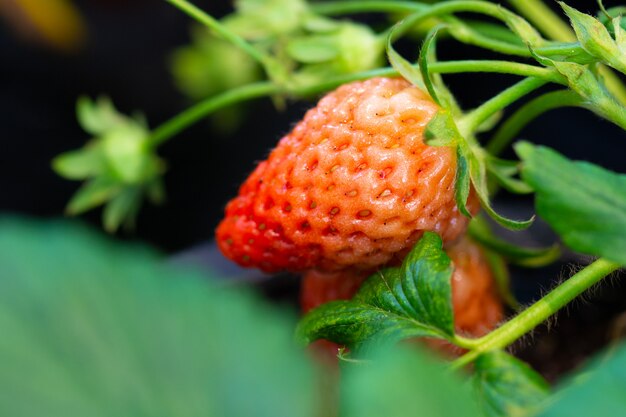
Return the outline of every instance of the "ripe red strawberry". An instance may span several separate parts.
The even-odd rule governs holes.
[[[261,163],[240,188],[239,195],[228,204],[225,218],[217,228],[217,242],[226,256],[244,266],[255,266],[269,272],[281,270],[301,271],[313,268],[330,272],[348,268],[366,270],[386,264],[401,256],[428,230],[438,232],[446,243],[454,241],[466,229],[467,219],[458,212],[454,197],[456,165],[455,152],[449,147],[429,147],[422,142],[424,128],[438,109],[429,96],[403,79],[375,78],[345,85],[324,97],[289,134],[284,136],[265,162]],[[474,212],[478,207],[473,195],[468,204]]]
[[[452,298],[456,329],[460,334],[477,337],[485,334],[492,330],[503,317],[503,304],[495,286],[495,281],[490,267],[479,246],[467,238],[464,238],[446,250],[454,265],[454,271],[451,279],[452,289]],[[301,288],[301,306],[304,313],[320,305],[334,300],[349,299],[356,293],[361,284],[370,274],[353,271],[325,273],[313,270],[304,275]],[[320,343],[316,342],[315,350],[325,358],[336,356],[339,346],[324,340]],[[460,350],[440,340],[429,339],[428,344],[438,350],[452,354],[459,353]]]

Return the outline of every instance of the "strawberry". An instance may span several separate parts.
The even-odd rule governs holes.
[[[477,337],[485,334],[492,330],[503,317],[503,305],[496,289],[493,274],[479,246],[465,237],[446,250],[454,265],[454,271],[451,278],[452,296],[456,331],[461,334]],[[360,273],[353,270],[327,273],[311,270],[304,275],[301,288],[301,306],[304,313],[320,305],[334,300],[349,299],[356,293],[361,284],[371,273]],[[324,358],[335,357],[340,346],[327,341],[318,341],[313,348]],[[442,352],[453,354],[461,353],[459,349],[441,340],[428,339],[427,344]]]
[[[480,247],[468,238],[464,237],[457,243],[446,250],[453,263],[455,268],[452,278],[452,295],[456,330],[460,333],[477,337],[485,334],[492,330],[503,317],[503,304],[496,287],[493,273]]]
[[[330,272],[323,272],[316,270],[310,270],[305,273],[301,282],[300,299],[301,310],[305,313],[318,306],[327,302],[337,300],[349,300],[357,291],[362,283],[371,273],[354,270],[350,270]]]
[[[225,255],[241,265],[258,267],[268,272],[283,270],[300,271],[316,268],[323,271],[356,270],[369,270],[399,259],[420,238],[424,231],[435,231],[449,244],[464,232],[468,221],[457,209],[454,196],[456,158],[454,150],[448,147],[430,147],[423,142],[424,129],[438,109],[429,96],[403,79],[391,78],[374,78],[366,81],[347,84],[328,94],[283,138],[265,161],[261,162],[240,188],[239,195],[227,205],[225,217],[216,231],[217,243]],[[479,209],[473,193],[467,203],[471,211]]]

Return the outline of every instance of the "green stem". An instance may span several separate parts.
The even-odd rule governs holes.
[[[501,21],[509,26],[511,21],[517,19],[521,19],[520,17],[505,9],[495,4],[483,1],[467,0],[454,0],[436,4],[427,9],[421,10],[409,16],[398,24],[398,26],[394,31],[394,37],[396,40],[412,27],[428,18],[462,12],[471,12],[486,15]],[[511,26],[509,27],[514,30]]]
[[[288,90],[270,82],[260,82],[240,87],[206,99],[179,114],[155,129],[150,137],[150,144],[155,147],[215,111],[227,106],[240,102],[279,93],[286,93],[299,97],[306,97],[323,93],[345,83],[381,76],[395,76],[399,74],[392,68],[387,67],[374,70],[332,78],[326,81],[313,85],[294,87]],[[432,63],[429,68],[432,72],[443,73],[480,72],[492,72],[526,76],[542,77],[546,81],[557,81],[556,73],[550,70],[535,66],[504,61],[449,61]]]
[[[453,20],[448,30],[452,37],[461,42],[497,52],[503,54],[528,58],[533,56],[526,45],[521,45],[498,39],[483,34],[461,22]],[[536,48],[535,51],[542,56],[574,56],[582,54],[584,52],[579,43],[557,43],[550,45],[550,44]]]
[[[552,9],[544,4],[542,0],[509,0],[509,3],[521,14],[537,27],[543,33],[553,39],[564,42],[572,42],[576,41],[576,37],[570,26],[563,21]]]
[[[626,107],[618,102],[613,96],[607,96],[590,103],[585,103],[585,107],[619,126],[626,131]]]
[[[186,0],[165,0],[173,5],[197,21],[208,27],[223,38],[247,53],[258,62],[264,66],[270,65],[270,57],[265,54],[246,41],[246,40],[229,30],[216,19],[214,18]]]
[[[413,25],[433,14],[440,15],[445,14],[446,10],[436,9],[432,12],[433,6],[419,3],[400,1],[369,1],[363,2],[339,1],[317,4],[312,6],[313,10],[320,14],[335,15],[354,13],[378,12],[389,13],[429,12],[428,16],[417,16],[418,21],[410,23]],[[450,24],[449,31],[454,38],[462,42],[504,54],[523,57],[528,57],[532,56],[527,46],[513,43],[484,34],[478,30],[451,16],[444,16],[442,20]],[[582,53],[582,47],[577,43],[558,43],[535,48],[536,52],[543,56],[574,56]],[[478,11],[475,6],[476,2],[472,2],[474,6],[471,11]],[[385,39],[388,31],[380,35]],[[495,10],[490,9],[490,16],[494,14]],[[456,8],[464,5],[457,4]]]
[[[465,355],[453,362],[452,366],[457,369],[470,363],[483,353],[491,350],[502,349],[508,346],[549,318],[574,299],[608,275],[620,268],[619,264],[603,259],[598,259],[558,286],[545,296],[512,319],[497,329],[483,337],[475,340],[473,344],[475,348]]]
[[[149,139],[149,145],[156,147],[176,134],[192,125],[213,112],[224,107],[243,101],[255,98],[272,95],[280,92],[280,88],[269,82],[258,82],[260,83],[249,84],[239,88],[229,90],[219,95],[211,97],[199,103],[180,113],[153,130],[151,137]]]
[[[439,73],[487,72],[492,73],[500,73],[539,78],[546,81],[566,85],[566,80],[557,72],[551,69],[531,65],[508,61],[490,60],[462,60],[460,61],[448,61],[429,63],[429,70]]]
[[[613,95],[622,105],[626,106],[626,87],[618,75],[608,67],[601,65],[598,69],[601,75],[604,79],[604,83],[607,88]]]
[[[429,9],[432,5],[417,2],[401,1],[333,1],[310,5],[313,11],[320,14],[331,15],[337,15],[359,13],[369,13],[373,12],[390,13],[402,13],[420,11]]]
[[[555,40],[565,42],[572,42],[577,40],[574,32],[570,26],[566,23],[551,9],[540,0],[509,0],[509,2],[518,12],[524,16],[540,30],[548,36]],[[611,69],[602,65],[599,69],[607,88],[616,98],[622,105],[626,105],[626,87],[618,75],[614,73]]]
[[[464,116],[458,123],[459,128],[463,134],[467,136],[473,132],[484,122],[497,112],[529,93],[546,84],[548,81],[544,79],[529,77],[515,84],[492,98],[480,106]]]
[[[501,153],[527,124],[544,113],[553,109],[567,106],[572,107],[581,106],[583,101],[580,96],[569,90],[561,90],[546,93],[530,101],[520,108],[503,123],[501,125],[487,145],[486,148],[487,152],[493,155],[497,155]]]

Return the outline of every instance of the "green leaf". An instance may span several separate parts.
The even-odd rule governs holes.
[[[347,417],[476,417],[482,416],[471,394],[470,387],[457,375],[452,374],[441,361],[416,347],[382,352],[372,362],[346,366],[342,369],[340,407],[340,415]]]
[[[334,43],[332,37],[320,35],[292,39],[287,45],[286,51],[290,57],[299,62],[304,63],[313,63],[326,62],[338,56],[339,52]]]
[[[489,155],[486,160],[487,164],[487,171],[492,174],[498,183],[504,188],[512,193],[521,194],[528,194],[533,192],[532,188],[522,181],[513,177],[518,174],[519,168],[519,163],[515,161],[507,161]]]
[[[108,202],[105,207],[103,213],[103,221],[104,227],[107,232],[113,233],[124,223],[130,229],[134,228],[135,219],[141,205],[142,193],[140,188],[129,188],[122,191]]]
[[[146,171],[148,160],[152,156],[147,146],[148,131],[134,126],[126,126],[128,127],[113,130],[105,134],[102,138],[102,142],[103,152],[112,175],[124,183],[133,184],[137,184],[143,181],[146,177],[154,174]]]
[[[497,288],[499,294],[507,305],[513,310],[520,311],[521,305],[511,290],[511,279],[507,263],[505,261],[503,256],[493,251],[484,248],[483,252],[491,270],[492,271]]]
[[[428,59],[435,57],[435,42],[438,31],[444,26],[439,25],[430,30],[420,50],[418,61],[421,76],[428,91],[433,100],[440,106],[443,106],[434,84],[433,83],[428,67]]]
[[[454,327],[451,297],[451,284],[452,266],[450,260],[443,250],[441,238],[433,232],[426,232],[406,258],[400,268],[390,268],[384,269],[371,276],[362,286],[354,298],[349,301],[337,301],[325,304],[313,310],[302,319],[297,330],[297,337],[302,343],[306,344],[318,339],[327,339],[358,350],[366,345],[381,343],[392,343],[405,338],[421,336],[444,338],[454,336]]]
[[[613,36],[615,36],[616,28],[619,26],[626,31],[626,21],[621,19],[626,13],[626,6],[617,6],[605,9],[600,1],[600,12],[598,12],[598,19],[603,25],[609,29],[609,33]]]
[[[569,18],[571,22],[577,37],[585,51],[621,72],[626,74],[626,39],[624,39],[624,30],[620,24],[620,16],[615,17],[614,28],[616,39],[614,40],[605,25],[595,18],[589,15],[580,12],[560,1],[559,3]]]
[[[626,107],[622,106],[611,94],[606,88],[605,84],[597,77],[593,70],[593,67],[572,62],[556,61],[539,55],[531,49],[533,55],[537,61],[545,65],[552,66],[562,75],[567,79],[569,88],[579,95],[584,99],[583,106],[604,118],[616,124],[626,130]]]
[[[243,85],[259,80],[262,74],[258,63],[245,52],[239,48],[233,47],[231,43],[216,37],[204,27],[193,27],[191,34],[191,43],[174,50],[170,58],[170,66],[177,88],[187,96],[194,100],[200,100]],[[238,106],[233,108],[241,112],[242,107]],[[219,118],[215,117],[212,121],[217,122]]]
[[[107,202],[121,191],[122,187],[116,182],[106,178],[98,177],[83,184],[71,199],[66,208],[67,215],[77,215],[92,209]]]
[[[329,76],[340,74],[350,74],[375,68],[381,64],[384,50],[384,44],[381,40],[368,26],[349,22],[343,22],[337,24],[334,30],[330,32],[295,38],[287,44],[287,52],[292,58],[301,63],[307,64],[298,72],[311,72],[311,67],[318,73],[326,73],[324,80]]]
[[[95,142],[91,142],[81,149],[73,151],[66,152],[54,158],[52,162],[52,167],[57,174],[67,179],[76,180],[81,180],[101,174],[104,170],[104,160],[101,147]]]
[[[431,29],[428,33],[420,51],[418,59],[419,66],[422,78],[429,93],[433,99],[437,104],[450,110],[451,114],[458,115],[462,113],[458,105],[454,96],[449,90],[445,84],[440,74],[434,73],[430,73],[429,68],[429,61],[436,61],[436,44],[435,46],[436,37],[440,30],[447,27],[447,25],[441,24]]]
[[[479,149],[480,157],[473,151],[466,151],[465,155],[469,163],[471,180],[482,207],[489,216],[500,225],[511,230],[523,230],[531,226],[535,216],[528,220],[513,220],[499,214],[492,207],[489,198],[489,192],[487,183],[486,166],[484,151]]]
[[[227,21],[228,26],[247,38],[256,38],[260,39],[289,34],[299,28],[306,16],[307,12],[307,3],[303,0],[235,0],[236,14],[231,16]]]
[[[426,127],[424,135],[425,143],[430,146],[455,146],[464,141],[459,132],[453,117],[449,109],[441,108],[429,122]]]
[[[527,45],[535,47],[543,45],[545,41],[539,33],[530,23],[520,16],[504,8],[500,8],[500,13],[507,26]]]
[[[522,178],[536,190],[536,208],[538,213],[561,237],[566,244],[575,251],[604,257],[620,264],[626,265],[626,192],[626,175],[612,172],[590,163],[570,161],[555,151],[545,147],[532,145],[522,141],[515,146],[516,151],[523,161]]]
[[[559,259],[561,252],[559,245],[555,244],[549,247],[543,248],[530,248],[520,247],[509,243],[493,235],[487,224],[482,218],[478,217],[469,224],[468,232],[472,238],[486,248],[497,253],[513,263],[521,266],[533,268],[546,266]]]
[[[414,66],[397,52],[393,47],[393,41],[395,38],[395,31],[401,27],[400,22],[388,33],[386,50],[388,59],[392,67],[403,77],[414,85],[424,90],[426,89],[420,70]]]
[[[462,165],[466,165],[469,169],[469,176],[483,208],[487,213],[491,217],[502,226],[512,230],[522,230],[529,227],[534,220],[534,218],[524,221],[520,221],[509,219],[497,213],[491,206],[489,199],[489,192],[487,182],[486,169],[486,161],[488,156],[484,150],[476,143],[474,138],[466,138],[461,134],[452,114],[448,109],[440,109],[426,127],[424,137],[427,144],[433,146],[447,146],[458,145],[457,152],[462,156],[458,159]],[[461,205],[458,209],[462,210]]]
[[[467,208],[467,202],[470,191],[470,177],[468,163],[466,158],[461,150],[461,146],[457,146],[457,165],[455,183],[455,198],[456,204],[460,212],[468,218],[472,218],[472,215]]]
[[[522,361],[502,351],[493,351],[481,354],[475,362],[474,384],[482,407],[488,417],[513,417],[530,415],[532,411],[537,409],[543,401],[547,399],[549,392],[549,387],[546,381],[535,371]]]
[[[319,415],[314,374],[303,353],[292,345],[292,317],[284,311],[276,311],[246,293],[219,290],[205,276],[168,267],[159,256],[138,246],[116,245],[83,228],[61,223],[43,223],[6,218],[0,220],[0,335],[0,416],[84,417],[153,416],[311,417]]]
[[[589,364],[567,379],[557,390],[552,400],[542,412],[538,413],[536,417],[558,417],[621,416],[626,415],[626,403],[624,395],[626,388],[626,346],[623,342],[616,349],[603,352],[595,357]]]
[[[117,126],[124,123],[124,119],[115,108],[109,98],[105,97],[100,97],[97,102],[92,101],[90,98],[83,96],[78,99],[76,108],[77,118],[82,128],[87,132],[93,135],[98,135],[113,127]]]
[[[342,22],[339,26],[337,31],[333,35],[334,42],[339,52],[334,62],[335,72],[342,74],[350,74],[376,68],[381,66],[384,56],[385,43],[369,26],[350,22]]]

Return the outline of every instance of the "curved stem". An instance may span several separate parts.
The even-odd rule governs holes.
[[[554,40],[565,42],[573,42],[577,40],[574,32],[571,27],[560,18],[552,9],[547,6],[540,0],[509,0],[509,3],[521,14],[537,27],[541,31]],[[616,98],[622,105],[626,105],[626,87],[618,75],[609,68],[605,66],[600,66],[599,71],[604,78],[604,82],[607,88]]]
[[[544,79],[534,78],[530,77],[523,80],[503,91],[466,115],[459,121],[458,126],[462,133],[466,135],[475,131],[478,126],[479,126],[494,114],[527,94],[546,84],[548,81]]]
[[[454,0],[436,4],[427,9],[421,10],[409,16],[403,21],[400,22],[394,32],[395,39],[401,36],[412,27],[422,21],[428,18],[437,16],[457,13],[462,12],[469,12],[481,14],[497,19],[508,25],[511,19],[521,19],[520,17],[505,9],[495,4],[484,1],[470,0]]]
[[[521,45],[494,38],[481,33],[459,21],[452,21],[449,30],[450,35],[459,41],[467,44],[476,46],[503,54],[528,58],[533,56],[526,45]],[[534,50],[542,56],[574,56],[582,53],[584,51],[578,42],[573,43],[558,43],[539,47]]]
[[[598,259],[558,286],[537,302],[497,329],[483,337],[475,340],[476,348],[452,363],[453,368],[457,368],[467,365],[477,358],[480,354],[492,350],[505,348],[546,320],[578,296],[608,275],[620,268],[619,264],[603,259]]]
[[[433,5],[416,2],[406,1],[331,1],[311,5],[311,9],[316,13],[328,15],[337,15],[357,13],[381,12],[384,13],[402,13],[420,11],[428,9]]]
[[[530,122],[544,113],[553,109],[564,107],[573,107],[582,106],[583,102],[582,98],[573,92],[568,90],[561,90],[546,93],[530,101],[521,107],[502,124],[488,143],[486,147],[487,152],[493,155],[497,155],[503,151],[510,143],[513,138]]]
[[[186,0],[165,0],[173,5],[197,21],[208,27],[223,38],[247,53],[262,65],[267,66],[270,60],[269,57],[249,43],[243,38],[224,27],[218,20],[214,18]]]
[[[540,78],[544,80],[561,84],[566,84],[565,79],[554,70],[526,64],[508,61],[490,60],[463,60],[459,61],[446,61],[430,63],[428,70],[439,73],[485,72],[494,73],[500,73],[530,77]]]
[[[418,21],[413,21],[411,25],[429,17],[433,14],[440,15],[450,12],[440,7],[433,13],[431,9],[435,6],[421,3],[401,1],[367,1],[363,2],[347,1],[338,1],[334,2],[327,2],[311,6],[315,12],[328,15],[337,15],[355,13],[366,13],[371,12],[394,13],[428,12],[427,16],[417,16]],[[450,24],[449,31],[454,38],[462,42],[504,54],[523,57],[528,57],[532,56],[527,46],[516,44],[484,34],[478,30],[451,16],[446,16],[441,19]],[[559,43],[555,44],[537,47],[536,52],[543,56],[568,56],[580,54],[583,48],[577,43]],[[380,35],[385,39],[388,31]],[[464,4],[457,4],[454,8],[458,8]],[[496,12],[490,8],[491,15]],[[472,7],[472,11],[481,12]],[[470,2],[474,4],[482,2]]]
[[[192,125],[213,112],[222,108],[236,103],[254,98],[267,96],[280,92],[280,88],[269,82],[260,82],[227,91],[219,95],[211,97],[199,103],[180,113],[153,130],[148,142],[152,146],[156,147],[171,137]]]
[[[620,78],[616,73],[606,66],[602,65],[598,68],[600,74],[604,79],[604,83],[608,89],[613,95],[622,105],[626,106],[626,87]]]
[[[457,61],[442,61],[429,64],[429,71],[436,73],[446,74],[472,72],[499,73],[540,78],[547,82],[564,83],[563,78],[553,70],[531,65],[507,61],[489,60],[461,60]],[[393,67],[385,67],[358,73],[342,75],[314,85],[302,86],[298,86],[290,88],[289,93],[298,96],[308,96],[318,94],[329,90],[339,85],[346,83],[376,77],[397,76],[398,72]]]
[[[544,4],[542,0],[508,0],[509,3],[521,14],[525,17],[546,35],[555,40],[566,42],[572,42],[576,41],[576,37],[570,26],[563,21],[551,8]]]
[[[300,97],[313,96],[327,91],[345,83],[380,76],[391,76],[398,75],[394,68],[387,67],[333,78],[314,85],[294,87],[288,90],[270,82],[260,82],[240,87],[206,99],[179,114],[153,130],[149,143],[153,146],[157,146],[171,137],[202,119],[217,110],[239,102],[280,93],[286,93]],[[502,61],[449,61],[432,63],[429,69],[434,72],[443,73],[476,72],[492,72],[526,76],[542,77],[546,81],[556,81],[555,72],[539,67],[525,64]]]
[[[479,347],[479,339],[473,339],[460,336],[456,334],[449,340],[449,341],[455,345],[464,349],[470,350],[475,349]]]

